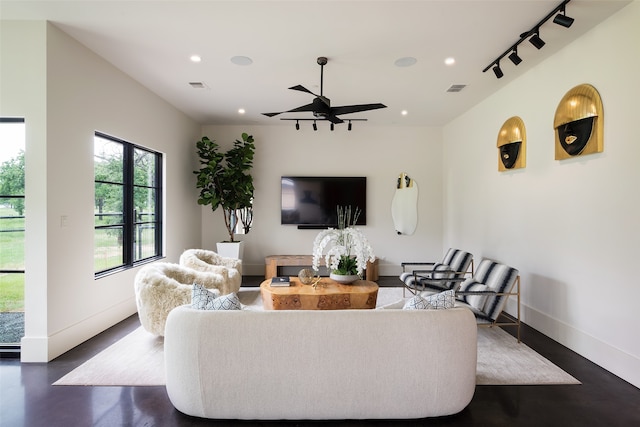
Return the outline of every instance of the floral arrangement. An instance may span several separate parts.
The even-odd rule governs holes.
[[[375,256],[367,239],[361,231],[353,227],[356,223],[361,211],[356,206],[352,221],[352,214],[351,207],[337,207],[338,229],[331,228],[320,232],[314,239],[312,267],[317,272],[319,268],[320,261],[324,256],[326,265],[334,274],[347,275],[357,275],[361,277],[366,267],[367,261],[375,262]],[[327,247],[328,249],[326,255],[322,255]]]

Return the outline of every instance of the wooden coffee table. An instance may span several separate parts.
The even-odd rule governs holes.
[[[290,277],[290,286],[280,287],[271,287],[271,279],[263,281],[260,286],[261,294],[264,308],[268,310],[326,310],[349,309],[372,309],[376,306],[378,286],[374,281],[360,280],[347,285],[340,284],[329,278],[323,277],[315,287],[308,285],[303,285],[297,277]]]

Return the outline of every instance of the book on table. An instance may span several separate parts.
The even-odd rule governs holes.
[[[288,276],[276,276],[271,279],[271,286],[273,287],[277,287],[290,286],[290,281]]]

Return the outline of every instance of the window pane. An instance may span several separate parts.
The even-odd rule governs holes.
[[[141,222],[149,222],[155,220],[155,201],[156,190],[154,189],[136,187],[134,190],[134,199],[136,215],[135,221],[138,223]]]
[[[137,185],[150,187],[155,185],[155,176],[156,172],[155,167],[155,156],[154,154],[144,150],[135,148],[134,151],[134,185]]]
[[[157,255],[156,253],[155,236],[155,224],[138,224],[136,227],[136,235],[135,240],[136,240],[134,257],[136,261]]]
[[[8,273],[6,274],[0,274],[0,312],[24,311],[24,273]]]
[[[104,181],[118,183],[123,183],[123,156],[124,148],[123,144],[98,136],[94,136],[94,173],[96,181]]]
[[[0,315],[2,319],[2,332],[0,335],[0,345],[7,344],[18,345],[24,335],[24,273],[8,273],[6,274],[0,274]]]
[[[0,270],[25,270],[24,255],[24,240],[25,236],[24,227],[24,219],[21,220],[22,224],[17,227],[13,224],[9,226],[4,219],[0,219]]]
[[[95,216],[95,225],[123,224],[122,208],[123,204],[123,186],[118,184],[95,183],[95,204],[94,208]]]
[[[124,264],[123,255],[123,227],[114,227],[105,229],[96,229],[94,240],[94,267],[95,271],[101,271],[120,266]]]

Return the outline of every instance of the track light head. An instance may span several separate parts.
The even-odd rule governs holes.
[[[518,65],[522,62],[522,59],[518,56],[517,49],[518,48],[514,48],[513,52],[507,57],[512,61],[513,64],[517,66]]]
[[[566,28],[568,28],[573,24],[574,20],[574,18],[568,17],[566,14],[566,6],[562,6],[561,13],[559,13],[554,17],[553,22]]]
[[[300,129],[299,121],[296,121],[295,127],[297,131],[298,130]]]
[[[553,21],[553,22],[566,28],[568,28],[573,24],[574,20],[574,18],[569,17],[563,14],[559,14],[557,15],[556,15]]]
[[[312,127],[313,125],[313,130],[316,131],[317,131],[317,126],[316,121],[314,121]]]
[[[493,67],[493,70],[495,74],[498,79],[502,78],[504,74],[503,73],[500,67],[499,63],[495,63],[497,64]]]
[[[539,34],[539,30],[536,30],[535,34],[529,39],[529,41],[532,45],[538,49],[541,49],[546,43],[540,38]]]
[[[349,120],[348,127],[348,131],[351,131],[352,129],[352,124],[351,120]]]

